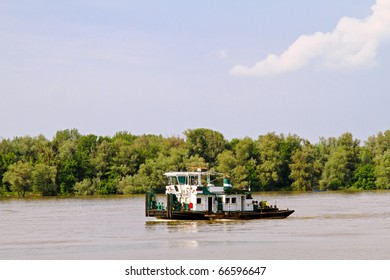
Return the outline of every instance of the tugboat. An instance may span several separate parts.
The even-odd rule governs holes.
[[[165,191],[166,197],[166,205],[162,202],[158,202],[155,192],[147,192],[145,200],[145,215],[148,217],[154,217],[158,219],[187,220],[207,220],[230,219],[248,220],[249,219],[276,219],[285,218],[292,214],[295,210],[280,210],[274,205],[269,205],[267,201],[260,201],[254,200],[250,190],[234,189],[228,178],[219,173],[205,171],[199,168],[196,172],[169,172],[164,174],[168,179],[168,184]],[[223,184],[219,186],[214,185],[222,175]]]

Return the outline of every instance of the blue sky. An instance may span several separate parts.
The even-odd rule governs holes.
[[[271,1],[146,1],[105,0],[95,1],[1,0],[0,5],[0,137],[11,138],[17,136],[45,134],[50,140],[57,130],[77,128],[82,134],[113,135],[118,131],[128,131],[134,134],[152,133],[167,136],[182,136],[185,130],[202,127],[220,131],[227,139],[249,137],[256,139],[260,135],[272,132],[297,135],[315,142],[321,137],[338,136],[347,131],[363,141],[372,135],[390,128],[390,78],[390,0],[296,1],[279,0]]]

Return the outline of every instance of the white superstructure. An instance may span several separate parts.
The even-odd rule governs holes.
[[[195,172],[170,172],[163,174],[168,177],[168,184],[166,187],[166,194],[175,194],[179,203],[181,204],[181,208],[190,211],[205,211],[214,213],[219,212],[244,211],[253,211],[255,203],[257,207],[257,201],[254,201],[249,192],[243,191],[233,190],[232,186],[228,178],[221,177],[223,174],[199,170]],[[219,186],[214,184],[220,184]]]

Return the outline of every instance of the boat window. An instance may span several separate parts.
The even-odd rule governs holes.
[[[178,176],[179,185],[180,184],[186,184],[186,177],[184,176]]]
[[[191,176],[190,179],[190,185],[194,185],[197,186],[198,184],[198,178],[195,176]]]
[[[176,192],[179,192],[179,190],[178,186],[175,185],[174,187],[175,187]]]
[[[225,203],[230,203],[230,198],[228,196],[225,200]]]
[[[197,204],[201,204],[202,203],[202,199],[201,198],[197,198]]]
[[[169,177],[169,185],[174,185],[178,184],[177,178],[173,176],[171,177]]]
[[[236,197],[233,197],[232,199],[232,203],[236,203],[237,201],[236,202]]]

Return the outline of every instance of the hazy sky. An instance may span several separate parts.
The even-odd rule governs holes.
[[[42,0],[0,0],[0,137],[11,138],[17,136],[45,134],[50,140],[57,130],[76,128],[83,134],[111,135],[125,130],[135,134],[183,135],[184,130],[203,127],[219,131],[228,139],[248,136],[255,139],[260,135],[270,132],[295,134],[315,142],[321,137],[339,136],[348,131],[361,140],[390,128],[390,0],[296,0],[252,1],[202,0],[192,1],[70,0],[64,1]]]

